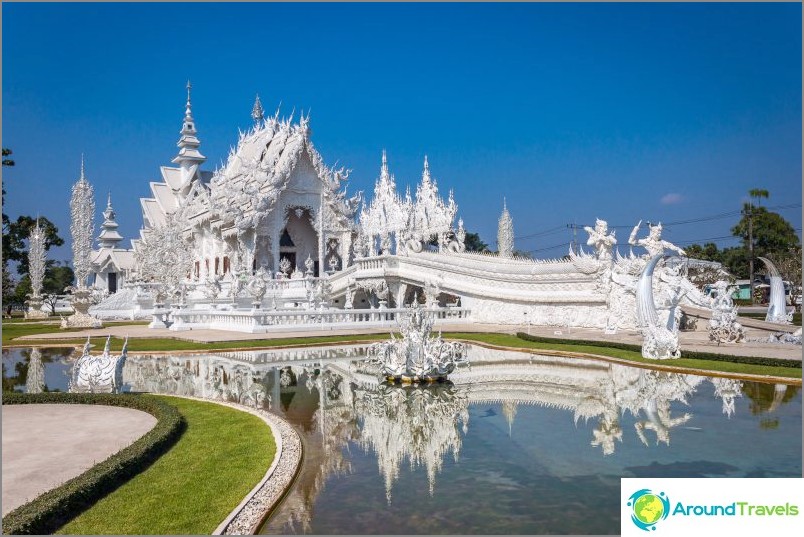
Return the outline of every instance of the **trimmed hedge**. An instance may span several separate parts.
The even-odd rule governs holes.
[[[177,441],[186,428],[185,420],[176,408],[157,399],[135,394],[118,394],[47,393],[33,394],[14,393],[4,392],[2,404],[91,404],[126,407],[144,411],[156,417],[157,423],[150,431],[130,445],[76,477],[8,513],[2,520],[4,534],[50,534],[125,482],[145,469]]]
[[[779,367],[802,368],[802,361],[766,357],[746,356],[740,356],[694,351],[683,351],[682,358],[737,363],[753,365]],[[518,331],[517,337],[524,340],[540,343],[578,345],[593,346],[631,351],[641,353],[641,346],[632,344],[605,341],[583,340],[553,338],[530,335]]]

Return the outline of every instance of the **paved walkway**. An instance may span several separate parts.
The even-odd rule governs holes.
[[[145,412],[133,409],[98,405],[50,404],[2,405],[2,515],[76,476],[130,444],[150,430],[156,423],[156,418]]]
[[[254,334],[229,331],[203,329],[183,331],[171,331],[167,329],[151,329],[144,325],[114,325],[97,329],[89,329],[70,333],[68,337],[105,336],[140,338],[170,338],[203,343],[227,341],[236,342],[263,339],[295,338],[334,335],[388,334],[394,325],[390,322],[388,328],[321,329],[277,332]],[[534,335],[557,338],[620,342],[641,345],[642,337],[638,331],[622,331],[608,336],[598,329],[532,326],[516,326],[485,324],[456,324],[439,325],[437,329],[447,332],[484,332],[505,333],[528,332]],[[679,332],[682,351],[686,350],[746,356],[755,356],[802,360],[802,346],[748,341],[740,344],[718,345],[709,341],[707,331]],[[45,340],[50,339],[63,339],[67,334],[60,332],[21,337],[13,341],[19,343],[27,339]],[[747,339],[766,339],[769,332],[746,327]]]

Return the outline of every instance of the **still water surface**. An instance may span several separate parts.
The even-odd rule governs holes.
[[[223,399],[272,410],[293,424],[305,444],[304,466],[289,495],[259,532],[278,534],[304,533],[323,534],[619,534],[620,477],[799,477],[802,473],[802,401],[799,387],[658,372],[583,359],[569,359],[469,347],[471,367],[458,370],[447,384],[418,390],[380,385],[375,371],[363,363],[364,348],[357,346],[323,348],[174,356],[130,356],[123,371],[126,389]],[[66,390],[73,349],[45,349],[40,352],[3,350],[3,388],[22,390],[44,384],[49,389]]]

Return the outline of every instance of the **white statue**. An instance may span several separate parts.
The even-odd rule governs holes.
[[[737,321],[737,310],[733,303],[731,296],[731,287],[728,282],[721,280],[714,284],[713,289],[715,294],[713,299],[712,308],[712,317],[709,322],[709,340],[719,343],[734,343],[743,341],[745,337],[743,327]]]
[[[662,229],[661,223],[654,225],[649,224],[649,232],[648,236],[642,239],[637,239],[636,237],[642,222],[641,219],[638,224],[633,228],[629,238],[629,244],[644,247],[647,251],[649,257],[653,257],[667,250],[671,250],[676,252],[680,255],[686,255],[684,250],[669,242],[661,239]]]
[[[595,227],[584,226],[584,230],[589,234],[587,245],[594,247],[598,259],[603,260],[608,260],[612,259],[612,252],[613,246],[617,243],[614,230],[608,235],[608,224],[605,220],[596,219]]]

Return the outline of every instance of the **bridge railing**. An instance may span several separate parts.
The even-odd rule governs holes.
[[[395,327],[398,317],[408,311],[406,308],[382,308],[378,309],[337,309],[315,310],[234,310],[230,311],[185,309],[171,311],[172,322],[170,330],[211,329],[232,330],[253,333],[276,331],[311,330],[329,330],[349,328],[360,328]],[[425,314],[432,316],[436,325],[446,322],[463,322],[469,320],[471,312],[468,308],[432,308],[424,309]]]

